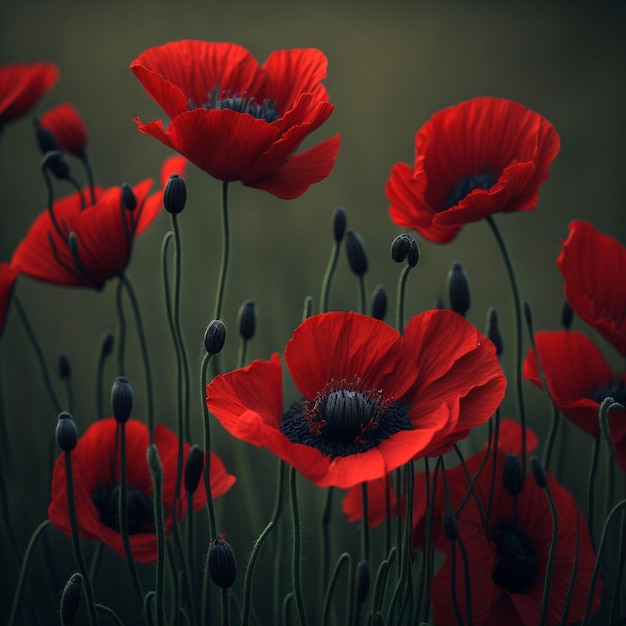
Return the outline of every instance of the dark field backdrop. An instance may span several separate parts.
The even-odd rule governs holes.
[[[86,119],[90,134],[89,151],[98,182],[106,186],[156,176],[168,149],[137,131],[132,118],[155,119],[162,116],[127,67],[145,48],[182,38],[231,41],[245,46],[262,62],[273,49],[314,46],[324,50],[329,60],[327,87],[336,112],[305,146],[341,131],[342,148],[331,176],[295,201],[284,201],[237,183],[231,186],[232,262],[224,316],[231,332],[222,363],[233,368],[237,350],[235,315],[242,300],[253,298],[258,304],[258,335],[250,349],[251,358],[264,358],[282,349],[301,316],[303,298],[310,293],[318,303],[320,286],[331,245],[331,213],[338,204],[346,208],[350,226],[361,234],[370,255],[369,289],[385,283],[393,303],[399,271],[388,255],[390,241],[401,231],[388,219],[384,184],[395,161],[412,161],[414,133],[436,110],[475,96],[490,95],[515,99],[546,116],[561,134],[562,146],[534,213],[496,216],[515,263],[522,297],[532,302],[536,328],[558,328],[562,281],[554,263],[571,219],[584,218],[626,243],[626,122],[626,12],[621,3],[593,3],[389,2],[382,3],[282,2],[207,2],[4,2],[0,10],[0,62],[50,60],[60,65],[61,79],[34,111],[70,100]],[[12,517],[23,549],[30,533],[46,515],[49,496],[47,446],[56,422],[30,345],[15,312],[10,312],[1,348],[2,386],[11,444]],[[113,284],[100,293],[47,286],[22,277],[16,286],[53,370],[58,352],[66,352],[72,361],[76,420],[81,432],[94,420],[95,359],[103,332],[116,328]],[[430,307],[437,296],[445,296],[445,280],[451,261],[460,260],[469,274],[474,301],[468,318],[482,330],[488,306],[498,306],[505,340],[504,369],[513,374],[513,324],[510,291],[499,252],[486,224],[467,226],[455,242],[441,247],[420,241],[421,261],[408,282],[407,316]],[[184,249],[183,320],[195,381],[203,329],[211,318],[220,258],[219,183],[190,165],[187,176],[189,203],[180,218]],[[0,140],[0,260],[8,259],[46,200],[31,121],[26,118],[8,126]],[[156,387],[157,420],[174,426],[175,394],[174,357],[164,316],[160,270],[160,245],[170,223],[164,214],[137,241],[129,270],[142,302]],[[252,539],[269,516],[273,500],[275,462],[266,453],[247,447],[258,486],[256,501],[246,496],[238,483],[218,506],[221,527],[232,540],[242,565]],[[571,429],[562,481],[583,501],[591,439]],[[357,308],[357,287],[342,257],[331,302],[333,309]],[[531,424],[543,439],[551,413],[547,401],[529,384],[526,388]],[[305,528],[312,553],[316,550],[319,493],[311,491]],[[136,392],[136,417],[143,418],[145,396],[140,362],[134,357],[128,372]],[[52,530],[61,577],[71,574],[70,541]],[[232,444],[218,427],[216,449],[232,472],[237,473]],[[123,560],[108,554],[106,564],[126,582]],[[6,589],[13,590],[13,570],[0,588],[0,600],[6,611]],[[43,587],[38,602],[54,605],[57,595]],[[503,413],[516,415],[512,383]],[[197,400],[194,429],[199,440],[201,408]],[[481,436],[467,443],[469,452],[483,445]]]

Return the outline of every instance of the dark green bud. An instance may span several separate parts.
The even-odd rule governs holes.
[[[223,348],[226,338],[226,325],[220,320],[212,320],[206,328],[204,336],[204,344],[206,351],[210,354],[218,354]]]
[[[371,305],[372,317],[379,320],[384,320],[388,307],[388,296],[386,290],[383,285],[378,285],[374,291],[372,296]]]
[[[505,490],[508,495],[513,496],[519,495],[523,489],[524,481],[524,477],[522,473],[522,466],[519,457],[513,453],[507,453],[505,456],[503,470],[503,485]]]
[[[115,379],[111,392],[111,402],[113,415],[118,423],[126,423],[130,416],[133,406],[134,396],[132,388],[127,379],[120,376]]]
[[[79,609],[83,582],[83,576],[79,573],[74,573],[67,582],[62,593],[60,607],[61,621],[63,626],[73,626]]]
[[[403,263],[406,259],[409,251],[410,245],[410,236],[406,234],[401,234],[396,237],[393,241],[391,247],[391,256],[394,261],[398,263]]]
[[[543,489],[547,489],[547,480],[545,472],[543,467],[540,461],[535,457],[531,457],[531,466],[534,477],[536,482],[539,487]]]
[[[465,316],[470,307],[470,290],[468,277],[460,262],[454,262],[448,275],[448,290],[450,306],[453,311],[461,315]]]
[[[256,329],[256,306],[254,300],[246,300],[241,306],[238,313],[238,324],[240,337],[246,340],[250,340],[254,337]]]
[[[187,196],[186,182],[178,174],[174,173],[170,177],[165,187],[163,199],[165,210],[171,214],[178,214],[182,212],[185,207]]]
[[[503,349],[503,343],[498,324],[498,310],[494,307],[490,307],[487,316],[487,327],[486,334],[495,347],[497,356],[501,356]]]
[[[356,600],[357,604],[362,604],[366,599],[368,595],[370,584],[370,569],[367,561],[362,560],[357,563],[356,578]]]
[[[563,299],[561,310],[561,324],[565,330],[569,330],[572,324],[573,320],[573,312],[569,304],[566,299]]]
[[[346,231],[346,249],[349,265],[353,273],[358,276],[362,276],[368,271],[368,260],[364,245],[359,235],[354,230],[350,229]]]
[[[63,380],[68,380],[71,376],[71,369],[69,357],[64,353],[60,353],[58,357],[58,369],[59,377]]]
[[[200,481],[204,467],[204,460],[205,456],[204,451],[199,445],[194,445],[190,448],[185,467],[184,482],[186,492],[191,494],[195,493]]]
[[[210,576],[216,585],[222,588],[228,588],[232,586],[236,579],[236,566],[234,553],[230,545],[219,536],[211,543],[208,554],[207,565]]]
[[[77,428],[75,423],[70,414],[66,412],[59,413],[55,434],[58,446],[65,452],[71,452],[76,447],[78,439]]]
[[[131,212],[135,210],[137,206],[137,201],[134,193],[132,189],[128,183],[124,183],[121,188],[122,190],[122,202],[125,208]]]
[[[68,178],[69,174],[69,166],[61,151],[57,150],[50,150],[44,156],[41,165],[42,169],[49,169],[57,179],[64,180]]]
[[[346,229],[347,225],[347,216],[345,211],[343,207],[336,207],[333,218],[333,230],[334,238],[337,243],[341,242],[345,234]]]
[[[104,337],[102,342],[101,349],[101,353],[103,357],[108,356],[112,351],[114,343],[114,337],[111,332],[107,332]]]

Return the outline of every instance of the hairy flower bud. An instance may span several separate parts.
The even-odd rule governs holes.
[[[187,192],[185,180],[175,173],[170,176],[170,177],[165,187],[163,198],[164,206],[165,210],[171,214],[179,214],[185,207],[187,196]]]
[[[465,316],[470,307],[470,293],[468,276],[459,261],[453,263],[447,278],[450,306],[453,311],[461,315]]]
[[[194,445],[190,448],[186,463],[184,477],[184,483],[186,492],[191,494],[195,493],[200,481],[204,467],[204,460],[205,456],[204,451],[199,445]]]
[[[220,320],[212,320],[206,328],[204,336],[204,344],[206,351],[210,354],[218,354],[223,348],[226,338],[226,325]]]
[[[334,238],[337,243],[341,242],[344,236],[346,230],[347,224],[347,216],[345,211],[343,207],[336,207],[333,217],[333,232]]]
[[[369,591],[370,583],[370,570],[368,562],[364,560],[360,560],[357,565],[356,576],[356,600],[357,604],[362,604],[366,599]]]
[[[521,463],[519,457],[513,453],[507,453],[505,456],[503,470],[503,485],[505,490],[508,495],[513,496],[519,495],[523,488],[524,480]]]
[[[111,398],[112,412],[114,417],[118,423],[126,423],[130,416],[132,410],[134,398],[133,390],[127,379],[120,376],[115,379],[111,392]]]
[[[65,452],[71,452],[76,447],[78,439],[77,427],[70,414],[66,412],[59,413],[55,434],[58,446]]]
[[[208,570],[211,577],[215,584],[222,588],[228,588],[232,586],[236,579],[236,565],[233,551],[230,545],[221,537],[217,537],[211,544],[209,549],[207,563]]]
[[[74,573],[67,582],[62,593],[60,607],[61,621],[63,626],[73,626],[79,609],[82,590],[83,578],[80,573]]]
[[[241,306],[238,313],[238,324],[240,337],[245,340],[249,340],[253,338],[256,330],[256,306],[254,300],[246,300]]]
[[[353,229],[348,229],[346,232],[346,250],[350,267],[353,273],[358,276],[362,276],[368,271],[368,260],[364,245],[359,235]]]
[[[371,305],[372,317],[379,320],[384,320],[387,312],[388,304],[388,296],[386,290],[383,285],[378,285],[374,291],[372,296]]]

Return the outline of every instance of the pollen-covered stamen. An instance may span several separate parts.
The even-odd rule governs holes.
[[[262,103],[256,102],[255,97],[249,95],[245,92],[233,92],[229,89],[221,90],[217,84],[209,95],[208,93],[208,101],[202,104],[200,108],[220,110],[229,109],[234,111],[251,115],[257,119],[261,119],[269,123],[274,121],[279,118],[279,113],[276,107],[276,101],[268,99],[264,99]],[[189,107],[191,111],[197,108],[193,100],[189,99]]]
[[[127,496],[128,529],[129,534],[146,533],[151,533],[155,532],[153,505],[151,498],[138,489],[129,484]],[[119,483],[96,491],[92,495],[92,500],[98,510],[101,522],[120,533],[119,514]]]
[[[590,394],[590,398],[601,404],[607,397],[613,398],[613,400],[626,407],[626,385],[622,380],[617,379],[609,383],[602,386],[595,390]]]
[[[345,456],[368,450],[399,431],[413,428],[407,416],[409,407],[385,397],[381,389],[366,389],[360,379],[356,378],[351,382],[344,380],[339,381],[331,380],[322,391],[318,392],[312,401],[294,402],[283,418],[280,429],[293,443],[302,443],[319,449],[324,455],[337,456]]]
[[[475,189],[489,190],[497,181],[498,177],[491,173],[487,172],[483,172],[465,177],[458,182],[449,195],[445,205],[441,210],[445,210],[457,205],[469,194]]]
[[[495,531],[493,539],[497,547],[496,553],[498,560],[492,574],[492,581],[501,588],[511,593],[522,593],[530,587],[538,575],[537,557],[531,539],[526,535],[520,532],[514,520],[499,525]]]

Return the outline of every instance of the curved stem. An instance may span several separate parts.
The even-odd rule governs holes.
[[[118,333],[119,338],[118,345],[118,376],[125,376],[125,359],[126,337],[127,326],[122,303],[123,282],[119,281],[116,290],[116,308],[119,328]]]
[[[329,298],[334,276],[338,262],[340,251],[341,242],[335,241],[333,247],[327,268],[323,279],[320,298],[320,312],[323,313],[329,311]]]
[[[296,473],[295,468],[291,467],[289,474],[289,486],[292,508],[293,549],[292,556],[292,576],[294,596],[301,626],[306,626],[307,622],[302,593],[301,576],[301,528],[300,515],[297,496]]]
[[[403,334],[404,326],[404,313],[406,290],[406,285],[408,276],[412,268],[408,263],[403,269],[400,275],[397,294],[396,315],[396,328],[400,334]]]
[[[362,514],[361,537],[361,559],[369,563],[370,542],[369,539],[369,518],[368,495],[368,491],[367,482],[363,482],[361,485],[362,499]]]
[[[230,230],[228,204],[228,182],[224,181],[222,185],[222,233],[223,239],[222,243],[223,247],[222,259],[216,297],[214,319],[221,319],[224,296],[229,266],[230,256]]]
[[[554,501],[547,485],[543,489],[549,502],[552,519],[552,535],[547,564],[544,583],[544,589],[540,621],[539,626],[543,626],[546,622],[548,610],[553,570],[559,531],[558,519],[558,515]]]
[[[594,502],[595,480],[598,466],[600,445],[600,436],[596,434],[592,454],[591,465],[588,478],[587,491],[587,523],[592,543],[592,545],[595,545],[593,531],[594,533]]]
[[[322,615],[322,626],[327,626],[329,618],[330,608],[333,593],[342,567],[344,563],[348,563],[348,574],[351,570],[351,557],[347,552],[343,552],[340,556],[336,564],[327,588],[324,599]]]
[[[154,513],[157,541],[156,595],[156,622],[157,626],[164,626],[165,622],[165,602],[164,591],[165,569],[165,529],[163,511],[163,501],[162,497],[163,483],[162,467],[156,446],[152,443],[147,450],[148,463],[151,473],[153,484]]]

